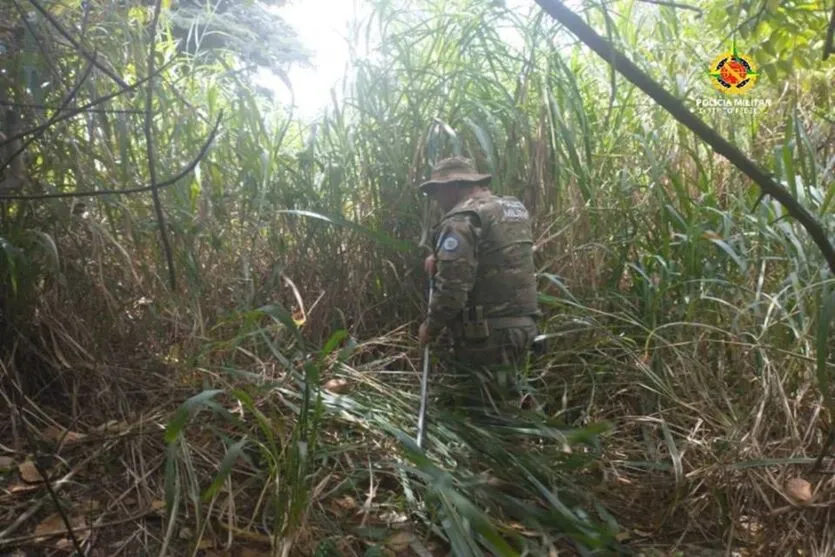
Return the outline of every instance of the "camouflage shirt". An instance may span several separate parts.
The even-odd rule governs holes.
[[[510,317],[539,315],[533,258],[531,225],[528,211],[520,201],[513,197],[500,197],[488,192],[482,192],[463,200],[444,216],[436,229],[434,238],[436,263],[435,287],[429,312],[428,327],[430,336],[435,337],[451,320],[460,319],[462,309],[482,306],[485,317]]]

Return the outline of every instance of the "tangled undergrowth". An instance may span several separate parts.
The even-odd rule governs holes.
[[[16,391],[33,393],[18,405],[22,415],[9,421],[16,458],[5,487],[7,544],[55,544],[43,531],[63,531],[52,503],[27,464],[33,456],[52,455],[47,470],[81,538],[106,551],[135,554],[139,547],[215,555],[231,547],[265,555],[271,545],[286,554],[340,554],[436,554],[444,548],[462,556],[475,538],[488,545],[495,534],[535,556],[615,544],[641,550],[678,548],[686,554],[720,554],[725,543],[740,555],[786,554],[812,540],[825,555],[832,488],[830,476],[807,475],[823,436],[814,428],[822,404],[807,378],[812,359],[706,324],[670,326],[657,343],[637,342],[643,327],[629,316],[546,298],[554,306],[544,329],[550,336],[550,351],[527,368],[544,409],[496,419],[430,405],[429,448],[426,458],[413,447],[419,375],[416,341],[405,327],[374,340],[356,341],[345,333],[334,335],[320,351],[311,352],[291,316],[272,306],[240,316],[245,321],[234,340],[210,344],[191,362],[171,356],[179,345],[198,340],[186,336],[168,347],[166,358],[124,352],[121,366],[76,363],[57,375],[7,360],[3,372]],[[433,378],[433,390],[444,389],[441,369]],[[728,313],[722,320],[742,322],[744,315]],[[29,534],[20,532],[29,521],[38,524]]]
[[[163,9],[156,43],[150,25],[154,6],[99,2],[73,8],[72,2],[46,3],[54,18],[5,16],[0,39],[10,44],[0,88],[27,126],[45,123],[39,108],[71,98],[74,114],[63,112],[26,147],[27,194],[88,193],[90,198],[3,199],[0,208],[0,550],[60,555],[79,545],[88,555],[609,555],[832,555],[835,535],[830,514],[835,492],[828,455],[814,468],[830,427],[832,280],[804,231],[671,118],[600,67],[539,12],[519,13],[495,3],[427,2],[422,12],[380,0],[352,43],[375,34],[386,48],[355,56],[343,93],[315,125],[304,124],[259,92],[225,49],[184,51],[167,32],[169,12]],[[420,362],[415,333],[424,305],[421,244],[430,219],[413,189],[436,159],[452,153],[467,154],[493,175],[496,192],[517,194],[534,214],[542,331],[550,345],[523,370],[543,407],[496,416],[430,402],[427,452],[414,447]],[[792,87],[779,88],[762,79],[754,93],[776,108],[747,116],[744,127],[720,114],[704,117],[775,175],[834,236],[832,70],[802,63],[827,14],[798,5],[708,9],[698,22],[663,6],[616,2],[611,13],[587,5],[588,20],[672,91],[706,93],[700,63],[714,55],[704,36],[760,13],[742,26],[755,56],[788,49],[780,21],[794,21],[794,66],[764,65]],[[153,43],[159,78],[133,97],[62,38],[55,22],[81,33],[128,83],[142,82]],[[149,195],[98,194],[151,183],[152,166],[158,183],[190,170],[160,191],[162,220]],[[170,286],[160,230],[167,234],[178,288]],[[446,388],[445,370],[434,367],[432,396]],[[153,163],[147,155],[147,129],[158,139]],[[682,48],[672,51],[657,47],[658,36]]]

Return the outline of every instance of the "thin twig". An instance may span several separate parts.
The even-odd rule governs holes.
[[[46,502],[48,498],[41,498],[28,509],[19,515],[4,531],[0,532],[0,548],[10,545],[13,538],[7,538],[8,535],[14,532],[40,510]]]
[[[38,139],[50,126],[54,124],[61,115],[63,110],[71,103],[78,93],[84,83],[91,73],[93,66],[89,64],[78,80],[77,84],[73,88],[66,96],[51,118],[47,122],[41,126],[41,130],[34,134],[21,144],[21,146],[5,161],[0,165],[0,170],[4,169],[17,157],[21,155],[30,144]]]
[[[209,119],[205,116],[191,103],[180,93],[176,86],[176,80],[174,83],[170,80],[163,77],[164,83],[170,87],[169,91],[181,102],[186,106],[194,111],[195,115],[204,122],[208,124]]]
[[[22,426],[23,431],[34,457],[32,461],[38,473],[41,477],[51,499],[66,529],[66,533],[70,538],[76,551],[79,556],[83,557],[85,553],[68,517],[61,504],[61,502],[52,486],[48,470],[44,467],[40,461],[38,446],[31,434],[18,404],[14,404],[14,410],[19,416]],[[19,385],[15,385],[19,394],[22,395]]]
[[[79,463],[63,477],[53,483],[53,487],[56,491],[60,489],[65,485],[90,462],[98,458],[116,444],[117,440],[113,440],[104,444],[102,447],[92,453]],[[15,522],[0,533],[0,547],[6,546],[8,537],[14,532],[27,520],[37,512],[44,503],[43,499],[36,503],[15,520]]]
[[[159,511],[159,510],[151,506],[124,517],[106,522],[94,524],[89,524],[76,527],[75,532],[87,532],[96,529],[100,529],[132,522]],[[32,541],[45,536],[41,534],[31,534],[12,538],[0,539],[1,546],[7,546],[18,545]],[[65,532],[57,532],[54,534],[48,534],[51,536],[65,535]]]
[[[66,529],[66,533],[70,538],[77,553],[81,557],[85,556],[85,552],[67,515],[63,508],[57,495],[51,484],[51,480],[48,476],[48,471],[44,469],[38,461],[37,452],[33,461],[38,472],[44,479],[44,484],[54,505],[64,524]],[[23,427],[28,438],[29,435],[28,428]]]
[[[19,15],[21,20],[33,38],[45,61],[51,72],[59,83],[65,88],[67,87],[61,80],[61,74],[55,66],[52,59],[47,52],[39,37],[35,32],[27,18],[24,11],[16,0],[11,0],[14,6]]]
[[[37,0],[28,0],[52,25],[75,49],[91,63],[115,81],[118,85],[124,89],[128,88],[127,83],[111,69],[98,61],[94,55],[90,53],[64,29],[64,27],[45,9],[41,6]]]
[[[751,31],[752,33],[759,24],[759,22],[766,10],[768,5],[768,0],[762,0],[762,4],[758,10],[744,21],[735,27],[721,42],[725,43],[739,31],[744,27],[753,21],[756,21]]]
[[[125,93],[133,90],[141,86],[154,76],[148,76],[126,87],[115,92],[98,98],[80,107],[68,110],[61,116],[56,118],[54,124],[68,119],[83,113],[93,107],[108,101]],[[0,142],[0,148],[16,140],[38,132],[48,127],[46,123],[15,134]],[[174,62],[173,58],[156,72],[160,73]]]
[[[154,206],[160,230],[162,244],[168,268],[171,291],[176,291],[176,277],[174,268],[173,257],[157,185],[155,158],[152,127],[153,93],[153,79],[149,79],[147,84],[144,123],[144,130],[146,143],[150,184]],[[147,65],[148,74],[152,76],[154,72],[156,39],[158,22],[161,10],[161,0],[155,0],[154,13],[150,32],[151,38]]]
[[[59,198],[92,197],[107,195],[122,195],[146,192],[152,190],[152,185],[141,186],[141,187],[119,190],[99,190],[88,192],[73,192],[46,194],[28,195],[0,196],[0,200],[34,200]],[[196,157],[177,174],[157,184],[155,188],[159,189],[173,185],[182,178],[193,170],[204,157],[212,143],[218,131],[223,115],[221,111],[207,139],[203,144]]]
[[[91,2],[88,0],[82,0],[81,4],[84,11],[83,12],[82,21],[80,29],[80,41],[84,40],[88,25]]]
[[[25,108],[35,110],[40,110],[45,111],[58,109],[57,105],[50,105],[30,103],[25,103],[1,100],[0,101],[0,106],[8,106],[18,108]],[[82,111],[89,113],[125,114],[144,114],[144,110],[134,109],[98,109],[92,108]]]
[[[693,6],[685,4],[663,0],[638,0],[645,3],[658,5],[665,6],[677,9],[682,9],[694,11],[701,15],[703,12],[700,8]]]

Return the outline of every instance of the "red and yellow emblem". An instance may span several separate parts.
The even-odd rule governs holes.
[[[726,52],[716,57],[711,63],[709,73],[712,85],[722,93],[734,95],[747,93],[756,82],[759,75],[753,60],[750,56],[738,53],[734,44],[732,52]]]

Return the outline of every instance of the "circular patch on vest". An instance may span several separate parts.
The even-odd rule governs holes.
[[[459,245],[459,241],[455,237],[451,236],[445,239],[442,244],[442,248],[446,251],[452,251],[456,249]]]

